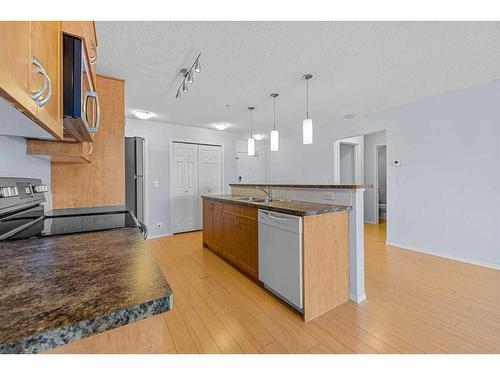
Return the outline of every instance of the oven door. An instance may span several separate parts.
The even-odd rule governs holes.
[[[43,231],[44,225],[43,221],[44,217],[44,210],[43,205],[37,205],[37,206],[3,215],[0,219],[0,240],[25,238],[40,234]]]

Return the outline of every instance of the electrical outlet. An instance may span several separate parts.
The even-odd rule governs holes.
[[[333,192],[326,192],[324,193],[323,194],[323,199],[328,200],[334,200],[334,196]]]
[[[159,181],[157,180],[155,180],[154,183],[153,182],[155,188],[158,188],[159,186]]]

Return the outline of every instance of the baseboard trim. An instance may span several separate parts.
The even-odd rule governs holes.
[[[366,300],[367,298],[366,294],[363,294],[359,296],[358,295],[354,295],[350,293],[349,294],[349,300],[358,304]]]
[[[163,237],[167,237],[173,235],[169,233],[165,233],[163,234],[149,235],[147,236],[147,240],[160,238]]]
[[[500,270],[500,264],[498,264],[487,262],[483,262],[474,260],[467,258],[451,256],[448,254],[432,251],[429,250],[392,242],[386,241],[386,245],[397,247],[406,250],[418,252],[447,259],[461,262],[483,267],[492,269],[496,270]]]

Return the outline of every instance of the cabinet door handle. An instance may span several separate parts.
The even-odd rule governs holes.
[[[90,56],[90,61],[93,65],[97,60],[97,49],[93,40],[91,40],[90,43],[90,47],[94,54],[93,56]]]
[[[91,91],[86,92],[86,96],[84,100],[86,104],[85,103],[86,107],[88,106],[88,99],[92,97],[95,101],[96,105],[96,117],[95,121],[91,126],[89,125],[88,131],[91,133],[97,133],[100,125],[100,110],[99,97],[96,91]],[[86,114],[87,112],[87,108],[85,110]]]
[[[36,57],[32,57],[32,64],[37,68],[37,72],[42,75],[44,79],[42,85],[38,91],[32,93],[31,98],[41,107],[45,105],[50,99],[52,95],[52,86],[50,78],[47,74],[42,64]],[[48,87],[48,92],[43,100],[38,99],[44,94]]]

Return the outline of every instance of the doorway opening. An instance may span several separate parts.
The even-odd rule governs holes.
[[[222,164],[222,146],[175,141],[171,142],[171,161],[170,178],[171,184],[170,203],[171,233],[179,233],[193,231],[202,229],[202,201],[201,196],[208,195],[221,195],[223,183]]]
[[[375,197],[374,204],[375,220],[376,224],[385,223],[387,218],[387,147],[384,143],[380,145],[376,145],[375,150],[375,181],[374,185]]]
[[[364,136],[357,136],[339,140],[334,143],[334,184],[343,185],[364,184]]]

